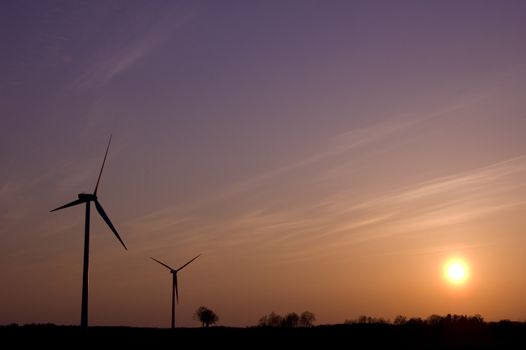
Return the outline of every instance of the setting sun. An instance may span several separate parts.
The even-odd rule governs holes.
[[[451,259],[446,262],[444,266],[444,276],[446,280],[450,283],[454,285],[462,285],[468,280],[469,276],[469,268],[465,261],[458,259]]]

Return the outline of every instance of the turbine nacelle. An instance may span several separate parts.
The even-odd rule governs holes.
[[[80,200],[84,202],[91,201],[95,201],[97,200],[97,196],[94,194],[81,193],[77,195],[79,199]]]

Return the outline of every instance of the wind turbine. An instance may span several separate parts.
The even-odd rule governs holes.
[[[93,194],[82,193],[78,194],[78,199],[69,203],[52,210],[50,211],[52,212],[73,206],[85,203],[85,225],[84,248],[83,276],[82,295],[81,320],[81,328],[86,330],[88,326],[88,282],[89,260],[89,243],[90,207],[90,203],[94,202],[97,211],[126,250],[127,248],[98,200],[97,196],[97,192],[106,159],[111,141],[111,136],[110,136],[101,169],[100,170],[95,188]]]
[[[172,276],[173,281],[172,288],[172,303],[171,324],[171,328],[174,329],[175,327],[175,301],[176,299],[178,305],[178,291],[177,272],[181,270],[192,262],[200,256],[201,254],[198,255],[179,268],[178,269],[174,269],[169,266],[166,264],[152,257],[150,258],[165,267],[169,269]]]

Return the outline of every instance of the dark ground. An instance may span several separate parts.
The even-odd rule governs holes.
[[[360,324],[319,326],[307,328],[276,328],[264,327],[234,328],[224,327],[167,329],[120,327],[91,327],[86,334],[74,326],[36,325],[14,326],[0,326],[0,343],[4,349],[17,348],[88,348],[107,349],[107,347],[160,349],[177,348],[200,348],[221,349],[242,348],[246,349],[261,348],[271,349],[287,347],[292,349],[311,348],[335,348],[339,349],[362,348],[417,348],[421,349],[438,348],[506,348],[526,349],[526,323],[502,321],[495,323],[485,323],[477,325],[411,324],[400,325],[380,324]]]

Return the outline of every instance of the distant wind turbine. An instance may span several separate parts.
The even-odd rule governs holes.
[[[74,201],[52,210],[50,211],[52,212],[84,203],[86,204],[85,215],[85,225],[84,248],[83,276],[82,295],[81,320],[81,329],[87,329],[88,325],[88,288],[89,254],[89,243],[90,207],[90,203],[94,202],[97,211],[126,250],[128,250],[97,198],[97,192],[106,159],[111,141],[111,135],[110,137],[102,165],[93,194],[82,193],[78,194],[78,199]]]
[[[177,272],[181,270],[192,262],[200,256],[201,254],[198,255],[179,268],[178,269],[174,269],[169,266],[166,264],[152,257],[150,258],[165,267],[169,269],[172,275],[173,282],[172,287],[172,302],[171,325],[171,329],[175,328],[175,301],[176,299],[178,305],[178,291]]]

